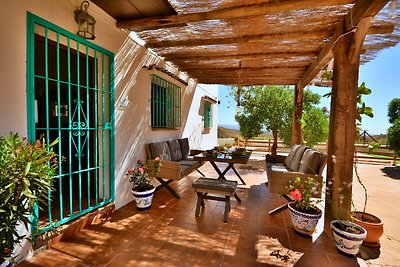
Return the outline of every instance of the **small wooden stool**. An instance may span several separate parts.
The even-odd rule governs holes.
[[[225,202],[224,221],[226,223],[228,218],[228,214],[230,211],[230,197],[234,196],[239,203],[241,200],[236,193],[237,183],[236,181],[231,181],[219,179],[211,178],[198,178],[191,184],[198,196],[195,214],[196,217],[199,217],[200,210],[200,206],[204,208],[205,204],[204,199],[208,199],[212,200],[223,201]],[[210,196],[207,194],[216,194],[223,195],[226,197]]]

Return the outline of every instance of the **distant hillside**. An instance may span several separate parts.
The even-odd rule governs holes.
[[[239,136],[242,139],[239,129],[232,129],[238,127],[235,125],[219,125],[218,128],[218,138],[236,138]],[[381,134],[379,135],[372,135],[372,137],[382,144],[387,144],[387,135],[385,134]],[[272,136],[270,132],[264,131],[260,136],[253,138],[256,139],[263,140],[268,139],[272,139]],[[374,141],[372,139],[368,137],[367,139],[366,137],[366,143],[370,143]],[[364,140],[360,140],[361,143]]]
[[[240,131],[238,130],[230,129],[218,126],[218,138],[237,138],[239,136],[240,138]]]
[[[240,137],[242,140],[242,138],[241,134],[239,130],[231,129],[219,126],[218,129],[218,138],[235,138]],[[272,138],[271,134],[269,132],[265,131],[257,137],[253,138],[256,139],[263,140]]]

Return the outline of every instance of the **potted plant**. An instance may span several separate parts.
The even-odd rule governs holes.
[[[322,211],[315,205],[322,200],[313,197],[320,195],[322,185],[314,180],[313,178],[309,177],[306,179],[301,179],[300,177],[296,177],[295,179],[289,180],[287,188],[286,194],[291,195],[293,201],[288,204],[288,207],[291,217],[292,224],[295,231],[301,234],[309,235],[311,236],[315,229],[318,222],[322,215]]]
[[[364,191],[364,202],[363,211],[353,211],[352,216],[352,221],[361,226],[366,230],[367,230],[367,234],[362,244],[367,245],[375,246],[379,245],[379,239],[383,232],[383,224],[381,220],[376,216],[366,212],[367,201],[368,199],[368,194],[367,189],[358,173],[357,164],[357,156],[354,165],[355,174],[358,181],[362,187]],[[366,115],[370,117],[374,116],[372,107],[367,107],[362,99],[362,95],[370,95],[372,91],[366,87],[364,81],[358,88],[357,107],[357,111],[358,115],[357,120],[357,126],[360,125],[362,120],[361,115]],[[372,146],[371,150],[375,148],[380,145],[370,145]],[[360,131],[357,127],[357,136],[360,136]],[[356,151],[354,151],[355,155],[356,157]]]
[[[357,161],[355,161],[354,167],[356,176],[358,181],[361,185],[364,191],[364,200],[363,211],[353,211],[352,216],[352,220],[357,224],[366,229],[367,233],[365,240],[363,242],[364,245],[371,246],[379,246],[379,240],[383,233],[384,232],[383,223],[380,218],[372,214],[366,212],[367,203],[368,199],[368,194],[367,189],[361,179],[358,172],[357,165]]]
[[[137,208],[142,210],[149,209],[151,205],[155,190],[155,186],[151,183],[152,177],[157,176],[159,172],[161,165],[161,161],[159,156],[153,161],[154,166],[150,166],[146,165],[143,161],[139,160],[136,163],[136,167],[128,170],[127,174],[125,175],[129,178],[129,182],[133,185],[131,191],[134,197],[136,204]],[[150,175],[150,170],[152,175]]]
[[[13,261],[14,257],[12,256],[15,246],[21,243],[27,237],[18,232],[17,225],[24,225],[29,232],[29,225],[34,223],[30,217],[35,215],[34,210],[35,204],[39,201],[47,205],[48,193],[51,190],[53,182],[53,177],[58,167],[57,156],[52,150],[52,146],[59,142],[57,140],[47,146],[44,142],[37,141],[31,144],[27,139],[22,139],[15,133],[11,133],[0,138],[0,264],[9,261]]]

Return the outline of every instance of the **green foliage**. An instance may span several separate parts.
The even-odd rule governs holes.
[[[11,133],[0,138],[0,241],[0,258],[9,258],[15,245],[20,243],[25,237],[16,231],[16,226],[21,223],[28,229],[28,225],[32,223],[28,216],[34,215],[34,206],[37,201],[47,204],[48,194],[52,187],[54,175],[58,166],[57,158],[51,147],[58,143],[58,139],[49,145],[47,145],[37,140],[34,144],[30,143],[25,139],[21,139],[17,134]]]
[[[368,145],[368,154],[372,153],[373,151],[377,149],[382,145],[381,142],[377,141],[379,142],[370,142]]]
[[[365,115],[372,118],[374,116],[372,107],[366,106],[366,105],[362,98],[366,95],[370,95],[372,92],[372,90],[366,87],[365,82],[363,82],[357,89],[357,103],[356,107],[357,113],[356,121],[357,119],[356,126],[356,138],[359,139],[361,128],[360,128],[362,120],[362,115]],[[332,93],[328,93],[323,96],[324,97],[329,97],[333,94]]]
[[[241,111],[236,114],[235,119],[239,123],[242,136],[247,139],[252,138],[260,134],[264,128],[270,131],[274,134],[278,134],[282,129],[288,126],[288,124],[291,120],[293,112],[293,91],[287,86],[249,86],[251,87],[234,88],[230,91],[237,92],[240,90],[240,94],[236,94],[232,93],[241,107]]]
[[[329,133],[329,119],[328,115],[324,113],[321,109],[314,107],[309,110],[303,114],[303,130],[304,142],[307,146],[312,147],[318,143],[326,141],[328,137]]]
[[[396,120],[400,119],[400,98],[395,98],[391,100],[391,101],[388,105],[388,115],[389,121],[390,123],[394,123]]]
[[[368,107],[362,99],[363,96],[366,95],[370,95],[372,91],[368,88],[366,86],[364,81],[358,88],[357,91],[358,92],[357,97],[357,115],[358,125],[360,125],[362,121],[362,119],[361,115],[365,115],[372,118],[374,116],[372,107]]]
[[[132,185],[132,189],[139,192],[144,192],[155,187],[151,184],[152,177],[157,177],[159,173],[161,166],[161,161],[159,156],[153,161],[151,161],[146,165],[143,161],[139,160],[136,163],[136,167],[128,170],[126,175]]]
[[[400,155],[400,119],[398,119],[389,127],[388,132],[388,143],[389,147],[397,153],[397,155]]]
[[[311,147],[320,142],[326,141],[329,133],[329,119],[328,115],[323,111],[325,110],[316,107],[320,102],[321,95],[314,93],[309,90],[304,90],[303,109],[303,117],[301,122],[302,126],[303,134],[303,141],[307,146]],[[292,130],[292,121],[287,122],[288,126],[281,130],[279,136],[287,146],[291,144]]]
[[[247,115],[238,113],[240,114],[235,114],[235,119],[238,123],[240,127],[240,132],[244,139],[248,140],[261,134],[261,129],[262,123],[255,118],[251,118],[253,117],[251,114]]]
[[[322,184],[321,184],[313,179],[315,178],[309,177],[306,179],[302,179],[299,177],[297,177],[288,181],[288,185],[286,188],[285,194],[291,195],[295,203],[295,207],[300,211],[308,212],[311,213],[317,209],[316,204],[323,199],[316,199],[312,197],[318,195],[321,193]]]

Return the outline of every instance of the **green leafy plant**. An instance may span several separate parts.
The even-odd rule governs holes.
[[[400,155],[400,98],[395,98],[389,103],[388,108],[388,113],[389,121],[392,125],[389,127],[387,132],[388,136],[388,144],[390,148],[390,149],[394,150],[397,155]]]
[[[152,178],[158,176],[161,166],[161,162],[160,157],[156,157],[154,161],[150,161],[147,165],[141,160],[137,160],[135,168],[129,169],[126,175],[128,177],[129,181],[132,185],[132,189],[135,191],[141,192],[149,190],[154,187],[151,182]],[[152,166],[149,165],[152,164]]]
[[[23,224],[27,230],[28,226],[33,223],[30,217],[34,215],[34,207],[37,202],[41,202],[47,204],[49,190],[51,190],[53,182],[53,177],[58,166],[57,155],[53,152],[52,147],[59,141],[57,140],[47,146],[44,142],[38,141],[31,143],[26,139],[22,139],[15,133],[11,133],[0,138],[0,243],[0,259],[10,259],[15,245],[21,243],[26,236],[17,232],[16,225]]]
[[[382,142],[370,142],[368,145],[368,154],[372,153],[374,150],[379,149],[382,144],[380,143]]]
[[[302,179],[299,177],[297,177],[288,181],[288,185],[284,194],[291,195],[291,196],[295,203],[295,208],[299,211],[312,214],[318,211],[316,204],[323,200],[315,198],[313,196],[319,195],[321,191],[322,184],[318,182],[313,178],[309,177],[306,179]]]

